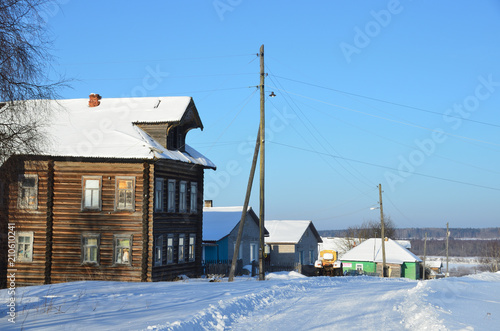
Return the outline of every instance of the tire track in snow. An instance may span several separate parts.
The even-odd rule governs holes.
[[[425,300],[430,290],[431,290],[424,281],[419,281],[416,286],[408,290],[407,291],[406,297],[402,304],[393,308],[400,312],[403,316],[401,323],[406,329],[415,330],[431,330],[435,331],[444,330],[448,330],[444,324],[442,319],[440,319],[437,311],[441,310],[441,307],[432,305]]]
[[[182,321],[177,321],[160,325],[148,326],[147,330],[161,331],[166,330],[223,330],[227,330],[234,321],[250,314],[256,310],[260,310],[275,304],[291,298],[296,297],[299,293],[307,291],[303,286],[293,284],[289,284],[285,286],[277,285],[269,289],[266,289],[260,292],[232,298],[227,300],[221,300],[216,304],[210,304],[208,308],[202,310],[190,319]]]

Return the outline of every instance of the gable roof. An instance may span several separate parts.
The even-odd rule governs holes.
[[[241,219],[243,208],[242,206],[236,206],[232,207],[203,207],[203,241],[217,241],[222,239],[230,234],[234,228],[238,226]],[[259,227],[259,219],[251,207],[248,207],[247,214],[247,218],[250,217]],[[264,229],[264,235],[268,233],[266,229]]]
[[[269,232],[269,237],[264,239],[266,243],[286,243],[297,244],[300,240],[308,228],[310,227],[313,235],[317,238],[318,242],[322,242],[321,238],[314,226],[311,220],[273,220],[269,221],[265,220],[265,226]]]
[[[173,123],[180,122],[184,116],[189,116],[194,122],[193,127],[203,128],[191,97],[144,97],[140,98],[102,98],[98,107],[88,107],[89,99],[48,100],[48,106],[53,112],[49,121],[46,126],[42,128],[49,140],[42,155],[67,157],[90,158],[167,159],[196,164],[209,168],[216,168],[215,164],[186,144],[185,151],[173,150],[168,150],[135,124],[140,123]]]
[[[381,238],[372,238],[363,242],[346,253],[339,259],[343,261],[359,261],[382,262],[383,260],[382,253]],[[386,263],[401,264],[404,262],[421,262],[421,259],[400,245],[395,241],[388,239],[385,243]]]

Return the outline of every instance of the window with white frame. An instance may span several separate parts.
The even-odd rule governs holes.
[[[189,261],[194,261],[195,259],[195,246],[196,238],[195,234],[190,234],[189,238],[189,242],[188,257]]]
[[[99,250],[100,238],[99,234],[82,234],[82,263],[97,264],[99,263],[98,258],[99,260]]]
[[[162,265],[163,253],[163,235],[159,235],[155,237],[155,264],[156,266],[160,266]]]
[[[116,210],[135,210],[135,177],[116,177]]]
[[[187,182],[185,181],[180,181],[179,186],[179,212],[183,213],[187,212]]]
[[[250,262],[259,260],[258,259],[258,249],[257,251],[258,246],[257,243],[253,242],[254,243],[250,243]]]
[[[33,258],[33,232],[16,232],[16,261],[21,262],[32,262]]]
[[[114,235],[114,264],[123,264],[130,265],[132,256],[132,235]]]
[[[163,211],[163,203],[164,199],[163,198],[164,194],[163,191],[164,193],[163,185],[164,187],[164,182],[163,178],[156,178],[155,181],[155,201],[154,208],[155,206],[155,211],[159,212]]]
[[[184,241],[185,239],[184,235],[180,235],[178,240],[178,263],[182,263],[185,262],[185,245]]]
[[[191,184],[190,191],[190,213],[197,213],[198,204],[197,200],[198,196],[198,185],[196,182],[192,182]]]
[[[171,179],[168,180],[167,199],[167,206],[168,212],[174,212],[176,211],[175,204],[176,184],[175,180]]]
[[[37,203],[38,187],[38,175],[20,175],[19,178],[18,206],[21,209],[37,209],[38,201]]]
[[[356,264],[356,270],[359,271],[363,271],[363,264]]]
[[[86,176],[82,176],[82,186],[83,190],[82,195],[82,210],[101,210],[101,188],[102,178],[93,176],[94,177]]]
[[[173,236],[169,235],[167,239],[167,251],[166,253],[167,257],[167,264],[169,264],[173,263],[174,258],[173,247]]]

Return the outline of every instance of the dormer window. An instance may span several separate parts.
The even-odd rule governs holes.
[[[175,126],[168,131],[167,142],[167,149],[172,150],[179,150],[184,151],[185,137],[185,136],[181,131],[179,127],[180,126]]]

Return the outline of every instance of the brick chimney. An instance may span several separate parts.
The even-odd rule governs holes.
[[[213,200],[205,200],[204,203],[204,207],[213,207]]]
[[[100,105],[100,101],[102,97],[98,94],[92,93],[89,96],[89,107],[96,107]]]

